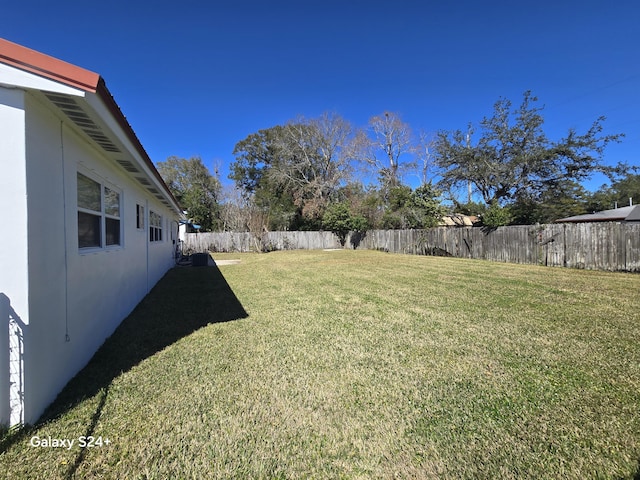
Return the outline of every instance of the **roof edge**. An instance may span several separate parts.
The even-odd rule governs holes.
[[[104,79],[100,78],[95,92],[98,98],[102,101],[134,147],[150,170],[163,187],[176,207],[178,212],[180,212],[180,205],[162,177],[140,141],[111,93],[106,86]]]
[[[176,211],[180,212],[180,205],[164,181],[113,97],[107,88],[103,78],[99,74],[4,39],[0,37],[0,62],[5,64],[63,84],[72,87],[94,94],[101,100],[134,147],[174,204]]]
[[[100,75],[91,71],[82,68],[42,53],[0,38],[0,62],[70,86],[94,93],[96,92],[100,81]]]
[[[555,220],[555,223],[591,223],[600,222],[623,221],[633,221],[637,218],[640,219],[640,205],[630,205],[628,206],[605,210],[588,214],[576,215]]]

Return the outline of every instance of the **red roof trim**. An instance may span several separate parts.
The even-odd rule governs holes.
[[[98,74],[74,65],[0,38],[0,62],[65,84],[97,95],[107,107],[110,113],[123,130],[146,164],[179,210],[179,204],[167,186],[113,97],[107,88],[103,79]]]
[[[97,73],[92,72],[47,55],[0,38],[0,62],[62,83],[70,86],[94,93],[96,92],[100,77]]]

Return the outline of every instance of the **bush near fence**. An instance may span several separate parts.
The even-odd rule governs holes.
[[[375,230],[360,234],[355,233],[348,237],[344,248],[355,248],[374,249],[394,253],[447,256],[504,262],[602,270],[640,272],[640,223],[627,223],[602,222],[598,223],[555,224],[528,226],[512,226],[489,229],[474,227],[439,227],[423,230]],[[336,235],[330,232],[291,231],[287,232],[265,232],[258,236],[248,233],[222,232],[187,234],[184,245],[192,251],[233,252],[267,251],[297,249],[325,249],[342,248]]]

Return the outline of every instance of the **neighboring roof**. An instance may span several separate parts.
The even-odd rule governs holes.
[[[36,51],[0,38],[0,63],[7,65],[94,95],[98,98],[116,122],[141,159],[143,163],[165,194],[161,196],[145,176],[129,159],[123,158],[122,151],[118,146],[121,142],[117,139],[96,110],[90,98],[81,98],[54,92],[42,92],[46,98],[64,114],[108,155],[136,178],[141,185],[161,200],[164,196],[172,205],[166,204],[181,213],[180,206],[162,178],[99,74],[90,71]]]
[[[640,205],[636,205],[635,207],[632,211],[625,219],[625,221],[629,222],[633,221],[634,223],[635,221],[640,222]]]
[[[579,215],[556,220],[556,222],[570,223],[589,222],[623,221],[640,221],[640,205],[633,205],[614,209],[601,211],[590,214]]]
[[[468,216],[470,215],[456,214],[451,214],[443,217],[439,223],[439,225],[446,226],[473,226],[479,222],[479,218],[474,215]]]

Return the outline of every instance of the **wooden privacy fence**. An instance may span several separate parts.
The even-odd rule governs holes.
[[[552,224],[529,226],[512,226],[489,229],[474,227],[439,227],[423,230],[376,230],[349,236],[345,248],[375,249],[395,253],[448,256],[505,262],[615,271],[640,272],[640,223],[624,223],[602,222],[598,223]],[[341,248],[336,236],[329,232],[266,232],[258,236],[248,233],[209,233],[187,234],[185,241],[186,247],[195,251],[243,252],[261,250],[314,249]]]
[[[247,232],[222,232],[192,233],[186,234],[185,243],[185,248],[198,252],[239,252],[308,249],[312,250],[317,249],[342,248],[335,234],[325,231],[272,231],[257,235]]]

